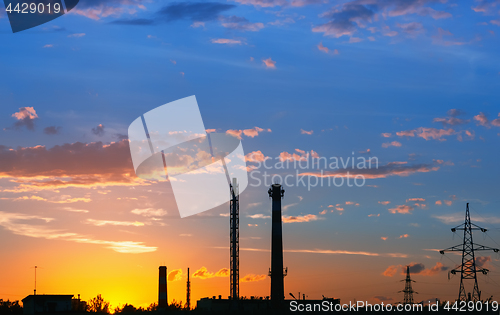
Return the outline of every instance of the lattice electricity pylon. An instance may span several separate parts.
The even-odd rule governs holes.
[[[190,272],[188,267],[187,270],[187,276],[186,299],[186,307],[189,311],[191,308],[190,298],[191,294],[190,279]]]
[[[472,232],[474,230],[479,230],[484,233],[488,230],[471,223],[469,209],[469,203],[467,203],[464,223],[456,227],[451,229],[451,231],[462,230],[464,231],[464,238],[463,243],[440,251],[441,255],[448,251],[462,251],[462,264],[449,272],[453,273],[451,274],[461,273],[460,290],[458,300],[461,301],[467,301],[471,300],[475,302],[480,301],[481,290],[479,291],[476,272],[481,272],[486,275],[490,270],[476,266],[475,256],[474,251],[480,251],[491,250],[495,252],[499,252],[499,248],[493,248],[473,243]],[[473,295],[468,297],[465,291],[464,280],[474,280],[474,286],[472,294]]]
[[[404,292],[404,299],[403,304],[409,304],[414,305],[413,294],[418,294],[418,292],[415,292],[412,288],[412,282],[416,282],[415,281],[411,279],[410,275],[409,266],[407,266],[406,274],[406,278],[400,281],[405,281],[405,289],[397,293]]]
[[[230,295],[232,300],[239,300],[239,198],[238,185],[235,178],[233,178],[233,182],[230,188],[230,233]]]

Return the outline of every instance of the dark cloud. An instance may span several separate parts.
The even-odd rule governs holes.
[[[333,7],[330,11],[324,13],[322,17],[328,18],[331,21],[313,28],[313,32],[321,32],[325,35],[334,37],[351,36],[357,31],[358,27],[365,28],[367,24],[372,22],[376,14],[383,13],[390,17],[414,14],[423,15],[428,15],[435,19],[452,17],[450,13],[442,11],[437,11],[430,7],[424,6],[426,5],[439,2],[434,0],[356,0]],[[406,25],[415,32],[418,25]]]
[[[183,20],[202,21],[200,22],[217,20],[222,12],[229,10],[235,7],[235,5],[212,2],[177,2],[164,7],[157,12],[158,15],[162,17],[162,19],[168,22],[178,20]]]
[[[18,109],[20,111],[13,114],[11,116],[18,120],[15,122],[13,127],[16,129],[21,129],[19,128],[25,127],[29,130],[34,131],[34,127],[35,127],[34,123],[37,118],[38,120],[38,115],[33,107],[23,107]],[[10,128],[5,128],[8,129],[12,129]]]
[[[104,135],[105,131],[105,126],[101,124],[99,124],[99,125],[91,130],[93,134],[94,134],[100,137]]]
[[[129,5],[133,5],[137,6],[146,4],[149,1],[145,0],[80,0],[78,4],[77,8],[83,9],[99,7],[104,6],[113,6]]]
[[[128,140],[128,135],[121,134],[117,133],[116,135],[115,133],[115,137],[120,141],[124,140]]]
[[[363,5],[351,3],[347,3],[339,10],[335,9],[323,14],[323,17],[331,19],[330,21],[313,29],[314,32],[322,32],[328,36],[332,36],[337,38],[346,35],[350,36],[357,30],[357,26],[366,24],[366,22],[370,21],[374,15],[374,11]]]
[[[258,31],[263,28],[264,28],[264,24],[262,23],[252,23],[247,19],[243,17],[234,16],[224,17],[222,16],[218,18],[220,20],[223,27],[236,30],[243,31]]]
[[[61,127],[59,126],[51,126],[44,128],[43,132],[48,135],[55,135],[60,133]]]
[[[409,269],[411,274],[418,274],[425,270],[425,265],[421,263],[417,263],[410,265]]]

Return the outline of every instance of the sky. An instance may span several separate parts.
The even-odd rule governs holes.
[[[191,268],[192,302],[203,297],[229,296],[229,203],[181,220],[169,180],[149,181],[137,177],[131,160],[127,130],[136,117],[164,104],[195,94],[207,132],[226,133],[242,140],[250,183],[240,197],[240,296],[268,296],[270,292],[270,263],[271,207],[264,175],[292,176],[283,199],[283,235],[286,295],[306,294],[308,298],[335,297],[342,301],[401,302],[405,266],[410,265],[418,301],[436,298],[454,300],[458,297],[460,275],[448,275],[462,260],[452,252],[441,256],[438,251],[461,243],[463,236],[449,229],[463,223],[466,203],[470,203],[471,220],[489,231],[474,234],[475,243],[500,248],[499,184],[500,92],[500,1],[357,0],[353,1],[287,0],[191,1],[83,0],[69,14],[37,27],[13,34],[4,10],[0,11],[0,244],[0,298],[14,300],[32,294],[37,267],[37,294],[80,294],[85,301],[99,294],[114,307],[127,303],[142,307],[157,301],[158,265],[168,266],[168,300],[185,301],[186,272]],[[497,253],[480,251],[477,263],[491,271],[486,275],[477,275],[483,298],[500,296],[500,261]],[[353,159],[377,161],[373,168],[294,166],[294,162],[321,159],[329,161]],[[347,180],[346,171],[365,179],[362,185],[298,185],[296,178]],[[287,160],[290,166],[284,170],[275,164]]]

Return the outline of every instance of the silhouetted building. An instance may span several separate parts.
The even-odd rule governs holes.
[[[272,198],[272,233],[271,256],[271,267],[269,273],[271,277],[271,301],[274,308],[279,308],[284,300],[284,277],[287,273],[287,271],[283,269],[283,252],[282,229],[282,223],[281,200],[284,196],[284,190],[280,184],[273,184],[268,192],[270,197]]]
[[[23,314],[29,315],[34,314],[38,314],[49,313],[51,314],[61,312],[70,312],[73,310],[73,306],[72,301],[73,295],[30,295],[22,299],[23,305]]]
[[[164,309],[168,306],[167,297],[168,297],[167,292],[167,267],[165,266],[160,266],[159,269],[159,280],[158,301],[158,308],[163,309]]]

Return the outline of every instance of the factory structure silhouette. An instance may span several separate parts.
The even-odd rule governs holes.
[[[267,314],[279,314],[293,311],[290,306],[295,305],[295,310],[305,309],[306,305],[329,305],[331,311],[339,311],[338,306],[342,307],[340,299],[328,298],[323,296],[323,300],[305,300],[305,294],[296,298],[292,293],[288,294],[294,299],[286,300],[284,280],[288,273],[288,268],[284,268],[283,254],[282,209],[281,201],[285,195],[285,191],[280,184],[274,184],[269,188],[268,193],[272,203],[271,263],[269,274],[271,279],[270,296],[245,298],[239,297],[239,195],[237,182],[235,178],[230,185],[230,285],[229,295],[226,299],[221,295],[202,298],[196,302],[196,306],[192,308],[191,297],[191,286],[189,268],[187,273],[185,310],[195,310],[199,312],[218,314],[258,313]],[[472,223],[470,219],[469,204],[467,203],[464,223],[451,229],[452,233],[458,230],[464,230],[463,243],[440,251],[441,255],[448,251],[460,251],[462,255],[462,264],[449,272],[453,274],[460,273],[461,277],[459,293],[457,301],[481,303],[482,299],[477,280],[477,272],[486,274],[489,270],[476,265],[475,251],[490,251],[498,252],[500,249],[488,247],[474,243],[472,237],[472,230],[478,230],[485,233],[487,230]],[[74,300],[72,295],[36,295],[36,288],[33,294],[23,299],[24,314],[68,312],[86,310],[86,304],[78,298]],[[169,311],[167,279],[167,266],[159,266],[157,313],[164,313]],[[406,266],[406,274],[404,290],[398,292],[405,294],[400,304],[406,306],[423,304],[414,301],[413,294],[418,293],[413,290],[410,272],[410,266]],[[472,282],[474,291],[467,293],[465,289],[465,282]]]

